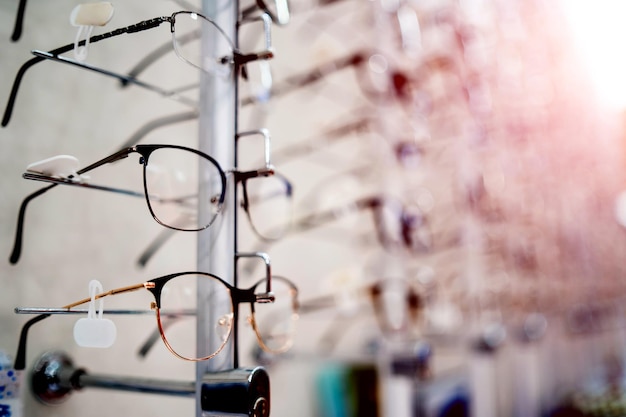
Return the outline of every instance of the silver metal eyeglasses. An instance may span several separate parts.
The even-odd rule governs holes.
[[[230,76],[233,72],[243,68],[249,63],[259,60],[266,60],[273,57],[270,29],[272,19],[260,17],[264,25],[266,49],[256,53],[242,53],[236,48],[234,43],[216,23],[200,13],[189,11],[178,11],[169,16],[162,16],[147,20],[102,34],[90,37],[88,41],[91,44],[125,34],[136,33],[157,27],[166,22],[170,23],[170,29],[174,51],[178,57],[190,65],[215,76],[226,77]],[[134,76],[119,74],[91,65],[71,59],[61,55],[74,49],[75,44],[71,43],[49,51],[33,50],[35,57],[23,64],[16,75],[2,120],[1,126],[7,126],[10,121],[18,91],[24,75],[28,69],[36,64],[45,60],[52,60],[69,64],[110,76],[120,79],[124,83],[132,83],[161,94],[163,96],[173,98],[193,106],[195,103],[181,96],[179,91],[167,91],[157,86],[137,80]],[[209,52],[203,48],[202,39],[211,39]],[[85,46],[86,40],[78,42],[78,46]]]

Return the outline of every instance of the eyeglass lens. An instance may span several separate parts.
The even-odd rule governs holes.
[[[291,346],[295,330],[296,316],[296,308],[297,290],[292,284],[278,276],[272,276],[272,292],[275,298],[274,302],[270,303],[254,303],[254,316],[255,330],[260,340],[268,351],[275,352],[282,352]],[[266,280],[262,280],[255,287],[255,293],[264,293],[266,286]]]
[[[188,150],[169,147],[156,149],[150,154],[144,168],[145,191],[150,209],[156,220],[163,225],[179,230],[192,231],[204,229],[210,225],[221,210],[222,180],[223,173],[215,163],[199,154]],[[198,190],[210,201],[211,213],[199,223],[198,218]]]
[[[198,279],[204,280],[203,285],[210,279],[208,296],[211,304],[211,314],[204,318],[204,325],[209,326],[212,334],[216,335],[217,339],[211,341],[213,351],[210,356],[218,353],[225,345],[233,328],[234,318],[234,307],[230,288],[219,280],[206,275],[190,273],[181,275],[167,281],[162,288],[160,298],[160,326],[164,341],[176,355],[189,360],[200,359],[196,353],[197,305],[197,285]],[[262,346],[268,350],[278,352],[285,350],[291,344],[296,318],[295,314],[297,291],[293,284],[279,277],[272,277],[272,291],[276,300],[271,303],[254,303],[254,329]],[[263,279],[254,286],[254,294],[266,293],[266,280]]]
[[[160,300],[160,321],[164,342],[171,348],[172,352],[183,358],[191,360],[197,359],[197,343],[196,339],[197,325],[197,302],[196,289],[199,278],[205,286],[207,281],[211,282],[210,286],[211,302],[211,315],[205,318],[212,334],[216,336],[216,340],[211,341],[215,353],[219,352],[224,346],[228,339],[232,329],[234,313],[231,296],[229,288],[220,281],[209,276],[193,274],[184,274],[169,280],[162,288]]]
[[[215,23],[194,12],[179,12],[174,15],[174,32],[172,33],[174,48],[179,57],[190,64],[211,74],[222,77],[228,77],[232,68],[230,60],[233,54],[233,46],[227,37]]]
[[[276,174],[267,177],[263,176],[246,180],[246,190],[248,198],[247,214],[251,224],[257,234],[262,238],[270,240],[278,239],[283,236],[289,226],[289,222],[285,220],[291,218],[292,205],[291,186],[284,177]]]

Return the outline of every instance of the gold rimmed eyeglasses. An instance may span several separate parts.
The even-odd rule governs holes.
[[[246,302],[251,306],[248,321],[255,333],[259,345],[263,350],[274,353],[281,353],[290,348],[298,313],[298,288],[286,278],[275,276],[265,277],[246,289],[237,288],[213,274],[201,272],[180,272],[163,276],[139,283],[106,291],[95,295],[93,299],[97,300],[106,297],[145,289],[153,295],[154,299],[149,306],[155,313],[160,336],[167,349],[178,358],[189,361],[202,361],[211,359],[219,353],[225,346],[239,317],[239,305]],[[215,311],[212,321],[206,323],[211,327],[218,340],[207,342],[215,348],[206,355],[198,355],[196,351],[197,309],[197,298],[196,289],[199,282],[210,287],[211,304]],[[19,308],[15,310],[24,313],[40,313],[23,325],[14,369],[25,369],[25,364],[28,329],[34,324],[56,313],[74,313],[75,308],[89,303],[93,298],[89,297],[68,304],[59,309],[45,309]]]

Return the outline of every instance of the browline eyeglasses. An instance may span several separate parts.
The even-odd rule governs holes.
[[[260,52],[247,54],[239,51],[221,28],[214,22],[200,13],[189,11],[178,11],[169,16],[162,16],[147,20],[102,34],[89,37],[89,44],[124,34],[136,33],[157,27],[166,22],[170,23],[173,48],[179,58],[191,65],[210,74],[221,77],[228,77],[232,72],[233,67],[238,71],[245,68],[246,64],[260,60],[267,60],[273,58],[273,53],[271,45],[271,19],[265,13],[259,17],[264,26],[266,49]],[[51,60],[69,64],[119,79],[124,83],[132,83],[189,105],[195,106],[195,102],[181,95],[180,92],[190,88],[188,86],[172,91],[165,90],[157,86],[138,80],[132,75],[123,75],[65,57],[61,55],[74,49],[75,44],[71,43],[49,51],[35,50],[31,52],[36,56],[23,64],[18,71],[14,80],[1,124],[4,127],[8,125],[12,115],[18,91],[24,75],[28,69],[36,64],[45,60]],[[210,54],[202,48],[200,33],[204,37],[209,37],[212,40]],[[77,46],[84,46],[87,41],[81,40]]]
[[[227,176],[216,160],[201,151],[179,145],[144,145],[140,144],[120,150],[82,169],[75,169],[56,157],[31,165],[23,176],[27,179],[52,183],[27,196],[22,203],[19,210],[14,246],[10,258],[12,264],[17,263],[21,255],[25,215],[28,204],[35,198],[45,193],[58,185],[69,185],[111,192],[137,197],[144,197],[150,213],[157,223],[174,230],[195,232],[203,230],[211,226],[222,210],[225,200]],[[139,154],[139,162],[143,167],[143,191],[138,191],[103,185],[91,184],[86,174],[98,168],[126,158],[133,153]],[[235,178],[235,182],[241,182],[244,189],[251,178],[272,176],[274,172],[273,168],[269,163],[269,144],[265,148],[267,164],[262,168],[250,171],[229,171]],[[250,202],[248,192],[244,191],[247,204],[243,208],[249,210],[254,202]],[[199,203],[205,203],[208,208],[202,214],[198,212]],[[259,216],[249,215],[249,221],[262,221]],[[255,227],[255,231],[262,230],[262,227]],[[69,162],[78,163],[74,158]]]
[[[189,361],[204,361],[215,357],[225,346],[239,317],[239,305],[247,302],[250,306],[250,314],[248,320],[254,330],[259,346],[267,352],[276,353],[284,352],[291,347],[295,323],[298,317],[298,289],[291,281],[283,277],[268,276],[258,281],[249,288],[243,289],[233,286],[214,274],[202,272],[180,272],[166,275],[140,283],[110,290],[95,295],[94,301],[106,297],[146,289],[155,297],[149,308],[155,312],[159,333],[164,344],[169,351],[178,358]],[[212,299],[211,304],[215,311],[214,320],[211,324],[218,341],[207,341],[215,348],[206,354],[198,354],[195,341],[197,309],[196,311],[197,297],[194,290],[200,280],[210,285]],[[74,308],[89,303],[93,299],[89,297],[68,304],[59,309],[37,308],[15,308],[18,313],[37,313],[38,315],[27,321],[22,328],[14,367],[19,370],[25,368],[28,330],[35,324],[53,314],[75,313]],[[172,322],[181,323],[171,327]]]

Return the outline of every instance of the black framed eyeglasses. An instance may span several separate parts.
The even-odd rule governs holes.
[[[22,176],[26,179],[52,183],[32,193],[24,199],[19,209],[14,247],[9,260],[13,264],[18,262],[22,251],[25,216],[28,205],[32,200],[59,185],[68,185],[145,198],[150,213],[156,222],[174,231],[187,231],[196,232],[211,227],[224,207],[228,174],[233,175],[236,184],[241,182],[243,190],[242,205],[255,232],[270,237],[276,230],[265,225],[264,213],[268,210],[280,210],[290,216],[292,188],[290,182],[284,182],[281,177],[274,181],[274,168],[269,164],[255,170],[225,172],[214,158],[204,153],[188,147],[173,145],[150,145],[141,144],[125,148],[84,168],[66,172],[54,172],[54,158],[33,164]],[[138,162],[142,167],[142,191],[92,183],[86,175],[97,168],[122,160],[135,153],[139,155]],[[197,211],[201,205],[209,208],[203,215]]]
[[[162,16],[147,20],[102,34],[90,37],[88,41],[91,44],[107,39],[125,34],[135,33],[155,28],[166,22],[170,24],[170,29],[174,51],[179,58],[196,68],[217,76],[226,77],[247,64],[257,60],[265,60],[273,57],[268,24],[264,19],[265,29],[266,49],[257,53],[242,53],[236,48],[234,43],[216,23],[200,13],[189,11],[178,11],[169,16]],[[71,43],[46,52],[37,50],[33,52],[36,56],[22,65],[16,75],[2,120],[2,126],[7,126],[10,120],[19,88],[25,73],[29,68],[42,61],[50,59],[74,65],[106,75],[115,77],[125,82],[134,83],[167,96],[179,97],[178,92],[169,92],[158,87],[140,81],[131,76],[122,75],[61,56],[61,54],[74,50],[75,44]],[[204,50],[201,43],[202,38],[211,39],[210,53]],[[77,46],[84,46],[87,41],[81,40]]]
[[[155,299],[150,304],[150,309],[154,311],[162,341],[170,352],[178,358],[189,361],[202,361],[211,359],[219,353],[225,346],[239,317],[239,304],[250,304],[248,320],[254,331],[260,347],[269,352],[280,353],[290,348],[298,314],[298,289],[291,281],[283,277],[272,276],[263,278],[247,289],[240,289],[228,283],[214,274],[202,272],[179,272],[152,279],[145,282],[114,289],[95,295],[95,301],[110,296],[147,289]],[[218,340],[213,351],[201,356],[196,353],[197,305],[196,289],[199,283],[210,286],[212,297],[211,303],[215,313],[213,322],[206,324],[212,327]],[[75,308],[89,303],[93,298],[89,297],[68,304],[59,309],[35,308],[19,308],[15,310],[24,313],[36,312],[40,314],[26,322],[22,329],[15,361],[15,369],[25,369],[28,332],[31,326],[53,314],[75,313]],[[175,321],[176,326],[168,325]]]
[[[54,158],[31,165],[23,178],[52,183],[26,197],[20,206],[14,248],[10,259],[11,263],[16,263],[20,258],[25,214],[28,203],[58,185],[62,184],[113,192],[136,197],[144,197],[151,215],[159,224],[172,229],[186,231],[198,231],[208,228],[214,221],[224,206],[226,183],[226,175],[216,160],[202,152],[188,147],[173,145],[136,145],[116,152],[88,166],[73,172],[54,172]],[[135,153],[139,155],[139,162],[142,166],[143,177],[142,184],[143,190],[139,191],[89,183],[86,175],[97,168],[122,160]],[[202,199],[210,209],[205,216],[199,217],[198,206]]]

